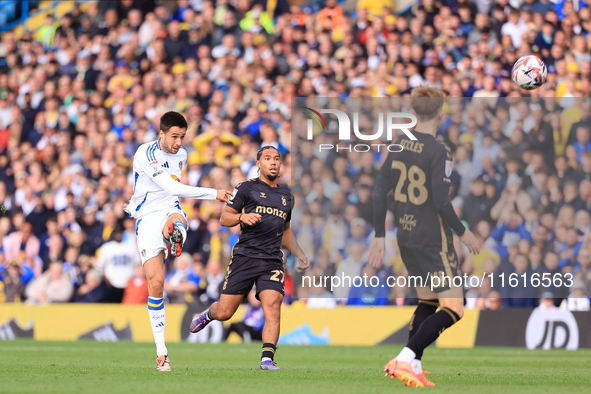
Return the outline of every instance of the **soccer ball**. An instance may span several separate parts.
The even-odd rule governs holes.
[[[512,70],[512,80],[520,87],[527,90],[533,90],[539,88],[545,83],[547,75],[547,68],[543,61],[536,56],[528,55],[529,56],[524,56],[517,60]]]

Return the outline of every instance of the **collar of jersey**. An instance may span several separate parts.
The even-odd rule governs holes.
[[[270,188],[278,188],[279,186],[279,184],[276,185],[278,186],[273,187],[268,184],[260,179],[260,176],[255,179],[261,184],[265,184],[264,185]]]

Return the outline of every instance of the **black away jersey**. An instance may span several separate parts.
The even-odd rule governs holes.
[[[254,258],[283,260],[283,254],[281,250],[284,227],[285,223],[291,221],[291,212],[293,205],[293,196],[287,188],[279,186],[274,188],[257,178],[253,178],[237,185],[228,206],[241,213],[257,213],[261,215],[261,221],[253,226],[241,223],[241,231],[238,242],[233,249],[232,255],[242,255]]]

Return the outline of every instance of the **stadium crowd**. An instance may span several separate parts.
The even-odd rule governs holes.
[[[464,272],[573,273],[573,287],[551,286],[557,302],[576,296],[591,297],[591,102],[591,12],[585,1],[509,0],[423,0],[407,14],[396,15],[390,0],[328,1],[314,5],[289,5],[286,1],[220,0],[137,1],[124,0],[78,3],[73,12],[55,20],[50,15],[41,30],[17,38],[12,30],[2,34],[0,46],[0,202],[6,209],[1,219],[0,302],[147,302],[147,287],[135,242],[135,224],[122,209],[133,193],[132,159],[138,145],[156,139],[160,116],[169,109],[184,113],[189,123],[185,146],[189,154],[183,184],[231,190],[238,183],[256,176],[255,152],[263,145],[274,145],[285,155],[281,178],[297,199],[292,217],[300,244],[315,265],[306,275],[358,274],[406,275],[395,246],[395,225],[390,215],[388,261],[378,271],[366,265],[364,256],[372,233],[372,188],[382,154],[318,155],[291,130],[291,99],[298,96],[359,97],[405,97],[418,85],[437,86],[460,100],[458,105],[447,105],[439,136],[453,150],[452,200],[457,213],[485,244],[479,256],[468,256],[456,236],[455,243]],[[181,257],[169,262],[165,291],[169,303],[217,300],[232,247],[238,239],[239,228],[222,228],[218,221],[223,205],[219,202],[181,200],[191,228]],[[286,304],[295,296],[310,307],[342,304],[399,305],[412,302],[412,296],[399,287],[379,294],[368,288],[323,298],[328,289],[296,287],[301,276],[286,278]],[[536,305],[541,294],[526,286],[500,289],[489,285],[472,290],[472,307],[492,309]],[[516,88],[509,74],[516,59],[527,54],[538,54],[548,66],[548,80],[542,88],[527,92]],[[342,252],[334,253],[334,242],[344,242]]]

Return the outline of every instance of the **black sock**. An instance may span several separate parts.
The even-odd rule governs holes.
[[[409,330],[409,342],[413,337],[417,332],[418,332],[419,328],[425,320],[436,312],[439,305],[439,301],[435,300],[419,299],[419,303],[413,314],[410,321]],[[421,360],[423,353],[423,349],[419,352],[415,352],[416,356],[414,359]]]
[[[422,354],[424,349],[436,340],[443,331],[457,322],[460,318],[455,312],[450,309],[444,307],[434,314],[425,319],[418,329],[418,330],[408,342],[407,347],[417,354]]]
[[[262,353],[262,358],[268,357],[269,358],[272,360],[274,359],[274,355],[276,350],[276,345],[275,345],[271,343],[265,343],[263,344]]]

